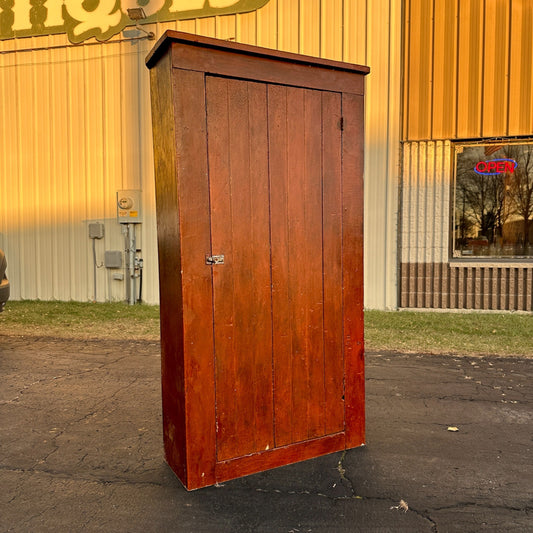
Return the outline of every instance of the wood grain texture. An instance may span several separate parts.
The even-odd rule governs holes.
[[[324,364],[325,398],[324,426],[325,435],[344,430],[344,365],[343,338],[342,259],[342,188],[341,95],[336,93],[322,93],[322,129],[323,223],[323,248],[324,334]]]
[[[173,83],[175,118],[176,124],[182,126],[176,128],[176,152],[177,156],[176,177],[179,197],[178,201],[181,250],[177,245],[174,253],[181,252],[182,314],[184,335],[183,360],[185,379],[185,427],[187,442],[187,484],[202,486],[214,483],[215,443],[215,428],[213,423],[215,403],[214,388],[214,362],[212,357],[205,357],[213,352],[213,329],[205,326],[213,322],[211,269],[205,263],[205,255],[210,249],[209,190],[206,178],[207,172],[206,106],[205,101],[204,78],[202,73],[174,69]]]
[[[219,482],[290,464],[341,450],[345,448],[345,437],[344,433],[340,433],[289,445],[264,452],[260,454],[255,454],[216,464],[216,475]]]
[[[162,383],[162,404],[165,453],[167,460],[182,480],[187,478],[186,432],[181,429],[185,427],[185,384],[183,354],[183,333],[181,263],[178,208],[178,193],[175,175],[175,158],[174,117],[172,72],[170,56],[165,56],[150,73],[153,104],[152,116],[153,120],[154,158],[156,181],[156,195],[160,289],[160,308]]]
[[[288,61],[288,57],[236,49],[199,40],[184,60],[185,42],[172,43],[156,63],[155,72],[168,72],[160,80],[153,74],[153,91],[160,102],[154,106],[159,191],[162,288],[169,284],[171,295],[162,309],[163,395],[167,461],[189,489],[364,443],[363,294],[363,98],[342,85],[337,91],[328,90],[339,81],[334,75],[324,84],[321,59],[313,68],[307,60]],[[361,83],[360,72],[334,66],[333,71]],[[207,255],[224,255],[223,264],[206,265]],[[222,76],[212,74],[214,64]]]
[[[364,328],[363,305],[363,183],[360,178],[363,172],[363,128],[364,103],[363,97],[343,94],[342,105],[344,134],[342,166],[343,228],[343,299],[345,378],[345,408],[346,442],[348,448],[364,443],[365,429],[365,410],[360,408],[364,403]],[[347,142],[349,138],[353,142]]]
[[[156,64],[162,56],[169,52],[169,48],[184,45],[191,50],[195,48],[213,51],[223,51],[246,57],[262,58],[275,60],[279,66],[284,63],[302,66],[311,66],[315,68],[326,68],[352,74],[368,74],[370,70],[367,66],[314,57],[256,46],[210,38],[172,30],[167,30],[158,41],[146,58],[146,64],[150,69]],[[176,51],[172,50],[171,54],[176,58]],[[353,76],[354,82],[357,76]]]
[[[289,224],[288,201],[288,168],[289,163],[287,149],[288,137],[286,112],[287,104],[287,88],[282,86],[270,85],[268,89],[268,105],[270,172],[271,191],[270,196],[270,210],[277,215],[271,217],[271,236],[273,339],[274,401],[275,423],[275,442],[277,447],[291,443],[292,405],[292,388],[291,384],[292,368],[292,345],[289,303],[290,299],[289,274]]]
[[[271,330],[269,204],[266,104],[266,85],[238,80],[207,77],[207,90],[211,216],[213,253],[225,255],[225,264],[213,267],[216,379],[217,429],[217,459],[223,460],[273,447],[272,380],[272,337]]]
[[[306,308],[305,319],[306,328],[305,343],[307,362],[307,410],[306,439],[311,439],[325,434],[325,371],[324,348],[324,271],[329,269],[329,263],[333,258],[325,256],[323,245],[324,234],[323,225],[323,184],[322,151],[323,147],[322,112],[322,92],[314,90],[304,90],[304,109],[305,155],[304,174],[305,194],[303,198],[305,210],[305,228],[304,241],[306,245],[304,262],[306,266],[305,277]]]

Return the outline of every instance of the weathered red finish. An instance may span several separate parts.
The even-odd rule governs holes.
[[[164,440],[167,461],[189,490],[364,443],[363,277],[363,78],[368,68],[272,51],[170,31],[158,43],[147,60],[151,73],[161,298],[162,376]],[[224,255],[223,263],[207,265],[206,257]]]

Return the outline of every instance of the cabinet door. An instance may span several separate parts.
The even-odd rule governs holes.
[[[218,257],[212,267],[213,292],[217,461],[223,461],[344,432],[343,300],[342,287],[342,179],[341,162],[342,142],[341,95],[337,93],[206,75],[207,132],[212,254]]]

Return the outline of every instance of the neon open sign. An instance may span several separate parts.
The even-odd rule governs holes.
[[[493,175],[510,173],[514,173],[517,165],[516,161],[512,159],[495,159],[493,160],[485,161],[481,161],[477,163],[474,169],[477,174],[484,175]]]

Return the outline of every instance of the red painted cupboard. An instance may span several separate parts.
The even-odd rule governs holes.
[[[155,163],[158,242],[159,248],[164,442],[167,461],[188,490],[354,446],[364,444],[363,286],[363,149],[364,77],[368,68],[169,31],[158,42],[146,60],[150,69]]]

